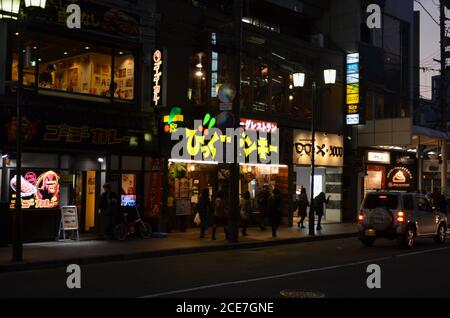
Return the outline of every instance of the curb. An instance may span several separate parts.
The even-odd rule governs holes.
[[[123,261],[135,260],[148,258],[196,254],[200,253],[247,249],[282,245],[295,244],[344,238],[357,237],[358,233],[348,233],[334,234],[319,236],[283,239],[271,241],[236,243],[231,243],[215,246],[210,246],[179,248],[169,249],[156,251],[134,252],[136,253],[106,255],[89,257],[37,262],[27,263],[20,263],[4,265],[0,265],[0,273],[14,272],[32,270],[65,267],[69,264],[87,265]]]

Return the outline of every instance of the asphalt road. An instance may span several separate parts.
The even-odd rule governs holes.
[[[418,240],[418,245],[412,250],[399,249],[394,241],[378,240],[372,248],[363,247],[356,238],[351,238],[245,250],[239,250],[157,258],[145,259],[132,261],[86,265],[81,268],[81,289],[71,290],[66,287],[66,268],[60,268],[0,274],[0,297],[164,297],[188,298],[207,297],[219,298],[260,297],[282,297],[280,291],[296,291],[316,292],[329,297],[450,297],[450,242],[444,245],[436,245],[432,239]],[[381,289],[372,290],[367,287],[367,268],[371,263],[381,266]]]

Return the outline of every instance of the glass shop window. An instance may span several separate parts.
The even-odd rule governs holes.
[[[24,86],[36,86],[36,66],[38,62],[37,51],[37,44],[32,37],[28,37],[24,40],[22,52],[23,56],[23,80]],[[18,81],[18,70],[19,72],[18,63],[19,59],[18,58],[19,53],[18,50],[18,44],[17,42],[19,34],[14,31],[12,35],[13,39],[13,51],[12,55],[11,76],[11,81]]]
[[[241,97],[242,103],[241,107],[246,110],[250,109],[252,104],[251,100],[252,92],[252,67],[251,60],[247,59],[243,59],[242,63],[241,64]]]
[[[114,92],[114,98],[130,101],[135,98],[135,58],[133,53],[125,50],[115,50],[114,57],[112,48],[94,44],[55,37],[48,34],[35,34],[31,33],[25,42],[24,51],[24,86],[36,86],[40,89],[111,98],[111,92]],[[18,77],[18,53],[12,53],[11,77],[14,82]],[[114,73],[111,71],[114,63]],[[15,48],[19,47],[15,42]],[[114,77],[114,85],[111,84]]]
[[[206,65],[206,54],[203,52],[198,52],[193,55],[190,60],[190,86],[188,92],[188,98],[190,102],[197,106],[206,105],[207,101],[207,85],[206,76],[207,72]]]
[[[233,56],[215,52],[213,50],[211,61],[211,97],[212,105],[217,106],[221,103],[226,103],[231,104],[234,100],[235,95],[234,86],[234,77],[233,79],[234,71],[233,69],[234,65],[234,58]]]
[[[39,59],[39,88],[75,93],[107,97],[110,97],[111,75],[111,49],[95,45],[62,39],[46,35],[42,35],[38,49]]]
[[[133,54],[129,52],[122,50],[116,50],[115,54],[114,67],[115,70],[114,75],[114,84],[113,88],[114,92],[114,98],[126,100],[134,100],[135,81],[134,83],[135,76],[134,72],[135,68],[135,60]]]
[[[263,112],[268,110],[269,92],[269,66],[264,63],[259,63],[254,67],[253,80],[253,88],[254,94],[253,103],[253,107],[252,107],[254,111]]]
[[[273,68],[272,70],[271,83],[271,112],[277,112],[284,113],[286,109],[286,98],[287,88],[289,80],[289,75]]]

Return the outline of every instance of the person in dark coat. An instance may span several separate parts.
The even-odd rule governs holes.
[[[304,221],[307,215],[307,207],[310,206],[306,192],[306,189],[302,187],[300,195],[299,195],[297,203],[300,220],[298,223],[298,227],[305,228],[304,223]]]
[[[439,203],[441,195],[440,190],[439,192],[438,188],[434,188],[434,190],[431,196],[431,202],[433,207],[437,209],[438,207],[439,209]]]
[[[324,204],[328,204],[330,197],[329,195],[327,199],[324,192],[321,192],[319,195],[314,198],[313,207],[314,205],[314,210],[317,216],[318,216],[317,231],[319,231],[322,229],[321,225],[321,221],[324,214]]]
[[[115,224],[118,212],[118,197],[116,193],[112,191],[110,184],[107,183],[103,185],[104,192],[101,194],[99,208],[102,217],[103,223],[103,227],[102,231],[106,238],[112,238],[113,228]]]
[[[268,202],[270,195],[269,187],[268,185],[264,185],[258,196],[258,201],[257,199],[260,215],[260,226],[261,230],[265,230],[267,215],[268,217]]]
[[[213,210],[209,196],[209,190],[210,189],[206,188],[202,191],[202,193],[197,204],[197,211],[199,214],[201,222],[200,225],[200,238],[204,238],[204,236],[208,226],[208,220],[211,215],[212,215],[213,211]]]
[[[247,236],[247,229],[249,224],[249,220],[251,216],[252,211],[251,204],[250,200],[251,196],[249,191],[246,191],[242,196],[242,198],[240,202],[240,212],[242,227],[242,234],[243,236]]]
[[[228,238],[227,215],[225,205],[224,195],[223,191],[218,191],[214,204],[214,216],[213,221],[214,219],[212,234],[212,240],[216,240],[216,235],[215,237],[217,226],[222,225],[224,228],[225,235],[228,240]]]
[[[272,237],[276,237],[277,235],[276,233],[279,226],[281,222],[282,214],[282,199],[280,190],[276,187],[273,191],[272,195],[269,199],[269,218],[272,228]]]

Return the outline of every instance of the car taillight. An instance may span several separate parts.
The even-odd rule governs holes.
[[[405,223],[406,218],[405,217],[405,213],[403,212],[398,212],[397,217],[397,222],[400,223]]]
[[[358,217],[358,222],[363,222],[365,217],[363,213],[361,212],[359,213],[357,219]]]

